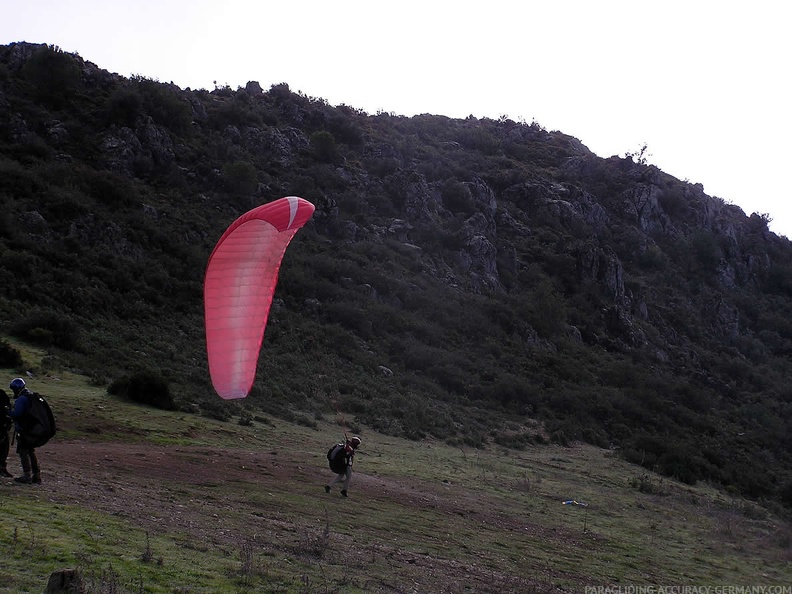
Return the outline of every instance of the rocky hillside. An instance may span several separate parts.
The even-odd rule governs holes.
[[[5,333],[49,348],[46,373],[74,367],[121,392],[145,378],[182,410],[223,418],[263,410],[305,425],[333,415],[354,428],[486,447],[492,441],[515,449],[542,442],[580,440],[619,450],[629,460],[685,481],[710,480],[752,497],[792,504],[792,361],[792,244],[768,231],[766,215],[750,214],[658,169],[638,154],[599,158],[573,137],[532,122],[375,114],[291,92],[287,84],[191,90],[140,77],[126,79],[55,47],[18,43],[0,47],[0,328]],[[244,211],[284,195],[299,195],[316,204],[316,214],[288,248],[264,342],[254,394],[241,403],[220,402],[209,385],[202,325],[202,280],[208,254],[226,227]]]

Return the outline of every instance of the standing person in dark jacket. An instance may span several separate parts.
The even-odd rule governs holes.
[[[17,452],[20,457],[23,475],[14,479],[15,482],[23,484],[41,483],[40,469],[35,449],[26,443],[23,424],[23,420],[28,411],[32,392],[26,388],[25,381],[21,378],[14,378],[9,385],[14,395],[15,401],[10,414],[14,421],[17,441]]]
[[[334,484],[341,483],[341,495],[345,497],[349,496],[347,491],[351,478],[355,452],[361,443],[361,439],[356,436],[346,440],[345,443],[338,443],[330,456],[335,460],[338,456],[339,464],[338,468],[333,471],[337,473],[332,481],[325,486],[325,491],[329,493]],[[343,458],[343,464],[339,463]]]
[[[7,459],[10,448],[10,442],[9,431],[13,424],[10,414],[11,403],[8,395],[4,390],[0,389],[0,476],[5,477],[11,477],[12,475],[7,468]]]

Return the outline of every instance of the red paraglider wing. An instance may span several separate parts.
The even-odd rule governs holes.
[[[254,383],[258,357],[283,255],[293,236],[312,216],[315,206],[300,197],[289,196],[258,207],[244,214],[231,224],[219,240],[208,261],[204,285],[204,297],[207,350],[210,374],[215,389],[220,397],[226,399],[245,398]]]

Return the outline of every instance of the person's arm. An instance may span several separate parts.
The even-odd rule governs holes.
[[[26,410],[27,404],[27,395],[21,395],[16,399],[13,407],[9,414],[12,418],[17,419],[23,416]]]

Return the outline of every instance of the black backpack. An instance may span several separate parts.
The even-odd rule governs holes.
[[[347,467],[344,443],[338,443],[340,444],[335,444],[326,452],[330,470],[337,474],[341,474],[345,472]]]
[[[27,394],[28,402],[27,410],[20,423],[22,430],[20,433],[20,438],[24,445],[31,448],[36,448],[45,445],[55,434],[57,430],[56,423],[53,413],[48,403],[44,397],[37,393],[32,392]]]

